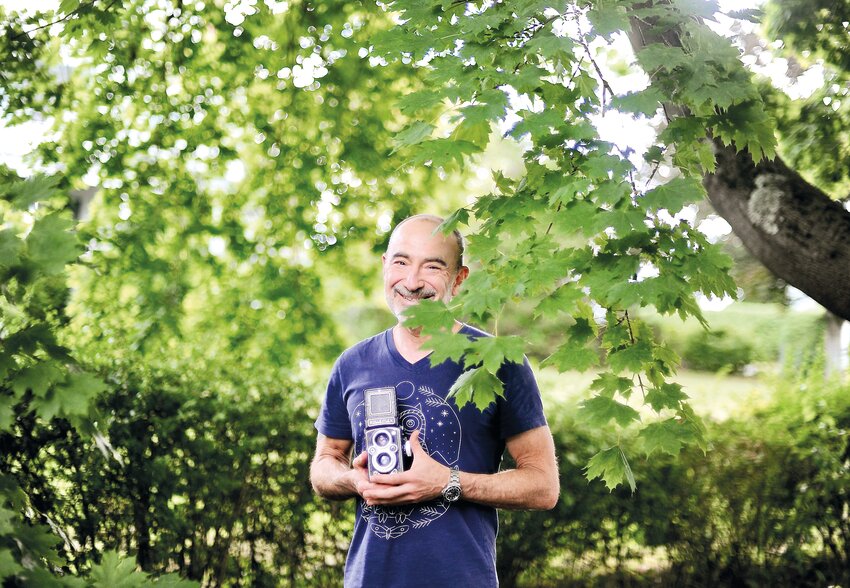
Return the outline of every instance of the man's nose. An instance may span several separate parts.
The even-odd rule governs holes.
[[[421,281],[419,270],[416,266],[410,265],[407,269],[405,276],[404,283],[405,287],[409,290],[416,290],[422,286],[422,279]]]

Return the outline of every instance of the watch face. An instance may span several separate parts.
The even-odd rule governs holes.
[[[459,486],[452,485],[447,488],[443,491],[443,497],[446,501],[451,502],[457,501],[460,497],[461,491]]]

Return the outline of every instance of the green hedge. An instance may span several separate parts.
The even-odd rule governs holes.
[[[593,452],[606,444],[599,434],[572,420],[562,407],[552,420],[560,462],[562,497],[554,513],[503,513],[498,567],[505,587],[516,586],[801,586],[850,585],[850,519],[845,515],[850,507],[850,387],[807,383],[785,385],[768,408],[742,419],[708,424],[712,448],[706,455],[698,450],[686,450],[678,459],[656,455],[648,461],[632,457],[639,488],[634,495],[621,488],[609,494],[600,482],[586,483],[581,469]]]

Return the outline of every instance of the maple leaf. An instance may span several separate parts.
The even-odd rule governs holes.
[[[648,457],[657,450],[675,457],[685,444],[692,443],[695,439],[694,430],[684,425],[677,418],[671,418],[660,422],[651,423],[644,428],[637,437],[642,441],[644,451]]]
[[[613,97],[611,103],[612,107],[620,111],[643,115],[647,117],[653,117],[661,106],[661,104],[669,97],[665,97],[658,88],[651,86],[646,89]]]
[[[414,145],[422,142],[430,137],[434,129],[434,125],[420,121],[414,121],[403,130],[396,134],[393,139],[395,146],[394,152],[404,147]]]
[[[588,348],[583,345],[569,341],[557,347],[557,350],[544,359],[541,363],[542,367],[551,365],[556,367],[560,372],[564,372],[572,370],[584,371],[593,366],[598,364],[599,359],[595,351]]]
[[[0,267],[10,268],[16,266],[20,260],[20,255],[24,245],[23,241],[18,237],[12,228],[0,230]]]
[[[59,176],[50,176],[43,174],[36,174],[26,179],[16,182],[9,187],[9,195],[14,206],[21,210],[26,210],[35,202],[48,200],[58,192],[56,188],[59,181]]]
[[[422,300],[418,303],[405,309],[403,313],[404,318],[403,325],[410,328],[422,327],[426,330],[435,333],[442,331],[450,331],[454,323],[454,316],[442,300]]]
[[[75,234],[71,232],[74,223],[57,212],[48,215],[36,221],[26,240],[28,258],[45,273],[51,275],[59,274],[68,262],[75,261],[82,251],[81,247]]]
[[[481,367],[477,367],[463,372],[450,388],[447,398],[451,398],[460,409],[471,402],[479,411],[483,411],[494,402],[497,396],[503,397],[503,384],[496,375]]]
[[[633,493],[636,488],[635,479],[625,454],[620,447],[616,445],[595,454],[589,461],[585,469],[587,479],[592,480],[596,478],[601,478],[610,492],[624,481],[628,482]]]
[[[624,427],[635,421],[640,421],[640,414],[634,409],[607,396],[602,395],[598,395],[590,399],[584,401],[580,404],[579,417],[592,427],[601,427],[607,425],[612,418],[619,425]]]
[[[481,337],[472,342],[466,360],[469,365],[483,364],[484,368],[489,372],[496,373],[505,361],[516,363],[521,363],[523,359],[525,342],[519,337],[515,336],[503,336],[499,337]]]
[[[685,400],[689,397],[684,392],[681,385],[673,383],[665,383],[664,385],[653,388],[648,391],[646,397],[646,401],[657,413],[666,408],[679,409],[681,401]]]
[[[700,181],[692,177],[684,177],[680,176],[645,193],[639,201],[646,209],[654,211],[665,209],[671,214],[676,214],[681,211],[685,204],[701,200],[705,197],[705,189]]]
[[[430,335],[432,336],[427,345],[434,351],[428,356],[432,366],[436,366],[448,359],[455,361],[459,361],[467,351],[471,344],[471,342],[467,336],[461,333],[443,332]]]
[[[41,362],[23,369],[16,374],[12,382],[12,389],[19,395],[23,395],[27,390],[31,390],[34,395],[38,397],[44,397],[50,385],[57,381],[64,375],[64,371],[58,366],[51,362]]]

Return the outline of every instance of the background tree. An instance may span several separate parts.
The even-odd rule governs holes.
[[[596,434],[579,436],[584,452],[571,456],[571,468],[613,486],[636,483],[626,455],[677,455],[685,444],[706,447],[705,431],[680,385],[669,382],[679,358],[633,314],[638,307],[703,320],[696,294],[734,294],[728,260],[700,231],[675,216],[684,205],[704,198],[703,173],[730,169],[704,138],[709,130],[722,156],[730,146],[772,155],[774,134],[759,93],[729,43],[705,25],[717,7],[710,2],[512,3],[397,2],[371,7],[342,2],[274,2],[213,5],[169,2],[64,2],[56,15],[5,18],[2,106],[9,122],[52,117],[53,137],[40,147],[32,164],[58,174],[50,189],[6,180],[9,210],[0,266],[11,273],[2,312],[4,336],[41,324],[35,352],[3,342],[14,361],[0,401],[5,423],[3,472],[16,486],[4,493],[2,574],[20,582],[58,562],[40,530],[34,558],[15,539],[35,533],[19,513],[26,500],[38,503],[38,519],[61,531],[65,571],[95,575],[139,566],[148,571],[174,570],[213,586],[241,577],[257,585],[335,583],[349,520],[333,505],[315,502],[304,483],[325,366],[346,343],[331,315],[343,302],[370,292],[377,256],[392,223],[412,211],[457,209],[445,227],[467,224],[474,276],[451,308],[422,304],[412,318],[435,332],[435,359],[464,356],[471,368],[453,390],[457,402],[486,406],[498,391],[497,366],[520,357],[526,347],[521,335],[468,342],[439,331],[454,316],[491,325],[495,333],[524,304],[535,317],[559,324],[546,364],[562,371],[602,367],[578,416]],[[499,133],[520,144],[525,168],[518,174],[494,174],[492,193],[470,201],[456,191],[461,177]],[[646,38],[631,67],[647,72],[647,88],[614,95],[596,51],[638,20]],[[640,157],[600,137],[598,120],[615,111],[651,118],[662,107],[679,111]],[[87,251],[66,277],[63,264],[78,257],[65,222],[50,211],[80,207],[65,195],[99,186],[79,229]],[[613,533],[608,519],[597,520],[588,536],[613,554],[628,551],[630,515],[624,505]],[[35,287],[41,262],[62,277],[53,297]],[[93,422],[112,442],[103,457],[67,420],[85,433]],[[532,556],[515,549],[502,574],[513,579]],[[77,369],[88,369],[82,391],[64,394]],[[102,547],[138,554],[132,562],[101,556]],[[39,412],[41,396],[60,406]],[[33,228],[52,222],[49,239]],[[30,369],[50,373],[34,383]],[[69,55],[76,67],[57,69]]]

